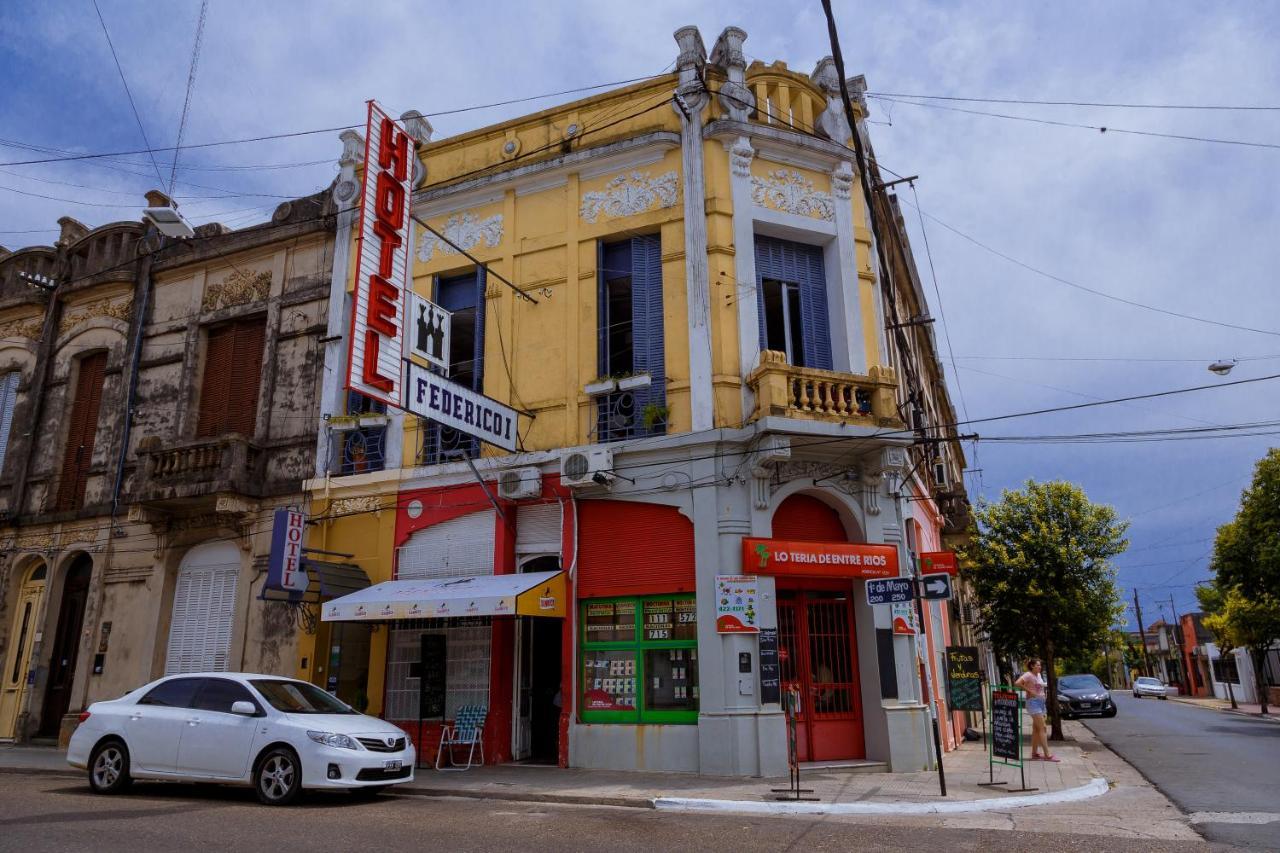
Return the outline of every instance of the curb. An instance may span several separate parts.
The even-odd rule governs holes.
[[[610,796],[596,797],[587,795],[555,794],[447,789],[410,786],[395,786],[388,792],[400,795],[441,798],[463,798],[468,799],[570,805],[605,806],[645,809],[657,808],[655,799],[640,797],[624,797]]]
[[[659,798],[654,801],[654,807],[661,810],[746,813],[761,814],[828,814],[833,815],[912,814],[947,814],[1005,810],[1015,808],[1079,801],[1099,796],[1110,790],[1110,784],[1105,778],[1096,777],[1084,785],[1056,792],[1023,796],[940,803],[889,802],[879,803],[860,802],[848,803],[765,802],[678,798]]]
[[[1262,715],[1239,709],[1208,704],[1195,698],[1189,697],[1178,697],[1170,696],[1169,700],[1190,706],[1251,719],[1275,723],[1280,723],[1280,717],[1274,714]]]

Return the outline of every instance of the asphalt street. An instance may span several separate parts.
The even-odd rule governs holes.
[[[69,777],[0,773],[0,851],[121,851],[308,850],[575,851],[756,850],[916,851],[1089,851],[1150,851],[1151,840],[933,826],[866,825],[824,817],[755,817],[681,814],[634,808],[555,805],[386,794],[369,801],[342,795],[310,795],[297,807],[275,808],[258,805],[250,790],[161,783],[135,784],[127,794],[107,797],[90,793],[85,782]],[[1205,844],[1198,842],[1162,842],[1160,849],[1174,851],[1202,850]]]
[[[1165,700],[1132,698],[1131,693],[1116,691],[1117,717],[1109,719],[1089,719],[1085,721],[1103,743],[1124,758],[1192,818],[1192,824],[1211,841],[1280,851],[1280,724]]]

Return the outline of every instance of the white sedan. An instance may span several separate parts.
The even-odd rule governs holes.
[[[387,722],[360,713],[311,683],[275,676],[238,673],[209,673],[164,677],[115,700],[93,703],[80,717],[80,724],[70,740],[66,761],[76,768],[87,769],[93,791],[117,794],[135,778],[253,785],[260,802],[279,806],[294,801],[302,788],[363,789],[373,794],[391,784],[413,781],[416,752],[406,732]]]
[[[1133,696],[1136,698],[1141,698],[1145,696],[1155,696],[1161,699],[1166,699],[1167,690],[1165,685],[1157,679],[1152,677],[1138,677],[1133,684]]]

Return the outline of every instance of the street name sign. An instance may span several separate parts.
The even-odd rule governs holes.
[[[882,579],[869,579],[865,581],[867,601],[869,605],[898,603],[913,600],[913,581],[908,578],[884,578]]]
[[[921,588],[921,598],[925,600],[946,600],[952,598],[951,576],[947,574],[931,574],[922,576],[920,580]]]

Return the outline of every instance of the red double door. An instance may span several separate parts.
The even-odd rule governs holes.
[[[784,690],[796,686],[801,696],[797,715],[797,753],[799,761],[824,761],[865,758],[865,748],[851,586],[848,582],[827,584],[816,582],[788,584],[780,579],[777,600],[780,668]]]

